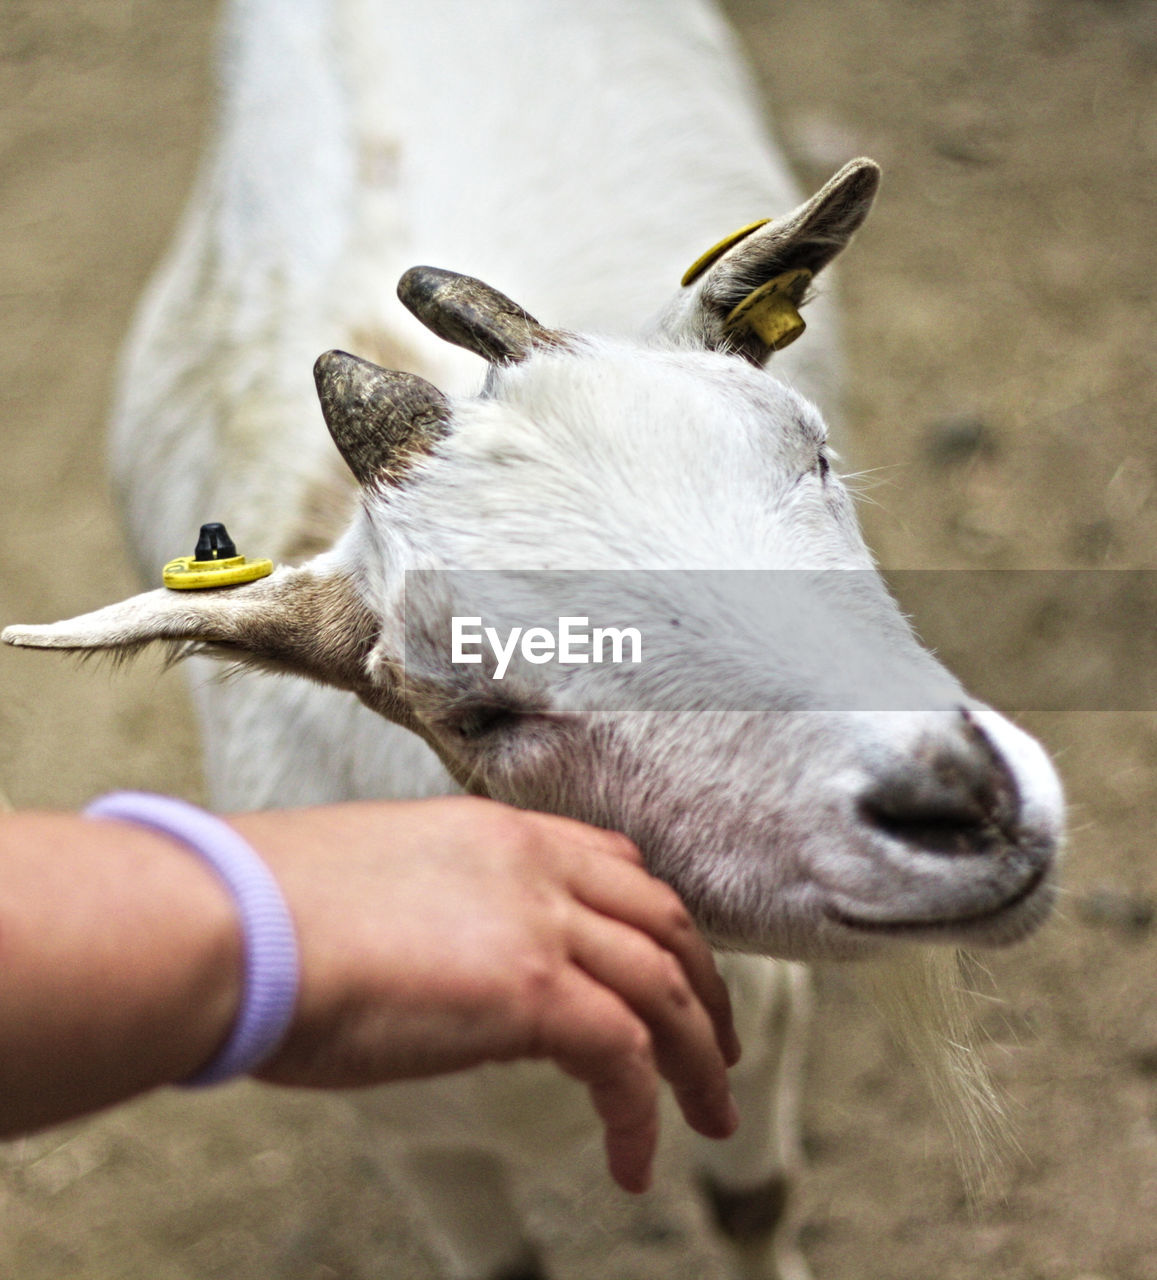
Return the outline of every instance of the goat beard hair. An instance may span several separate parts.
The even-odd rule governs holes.
[[[998,1173],[1016,1144],[1011,1135],[1004,1106],[979,1051],[983,1040],[976,1027],[979,996],[970,977],[977,963],[964,952],[932,947],[898,951],[887,957],[856,966],[859,982],[897,1042],[921,1072],[952,1139],[955,1156],[970,1203],[974,1206],[993,1191]]]

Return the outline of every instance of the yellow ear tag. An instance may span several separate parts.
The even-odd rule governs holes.
[[[801,335],[807,326],[797,310],[812,278],[812,272],[802,267],[774,277],[754,291],[731,311],[724,323],[725,332],[745,329],[753,333],[771,350],[781,350]]]
[[[250,560],[238,554],[223,524],[212,523],[201,526],[200,536],[193,556],[180,557],[169,562],[163,567],[163,583],[166,588],[178,590],[194,590],[229,586],[255,581],[272,573],[273,563],[268,559]]]
[[[735,231],[713,246],[697,259],[687,270],[681,279],[681,286],[685,287],[691,283],[719,258],[736,244],[750,234],[768,223],[771,219],[762,219],[744,226]]]
[[[253,581],[272,574],[273,562],[268,559],[250,561],[244,555],[220,560],[199,561],[189,557],[181,557],[167,563],[163,569],[163,583],[165,587],[179,590],[217,588]]]

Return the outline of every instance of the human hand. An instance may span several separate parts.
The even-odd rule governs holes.
[[[297,925],[301,954],[301,990],[293,1024],[276,1054],[258,1073],[263,1080],[321,1088],[369,1085],[519,1058],[547,1058],[587,1085],[606,1131],[607,1161],[616,1180],[629,1191],[645,1190],[657,1141],[659,1074],[669,1079],[687,1121],[706,1136],[727,1137],[738,1123],[724,1070],[740,1056],[727,994],[710,954],[675,893],[643,870],[639,853],[625,837],[558,817],[519,811],[480,798],[454,797],[426,801],[352,804],[232,816],[229,820],[262,855],[275,874]]]

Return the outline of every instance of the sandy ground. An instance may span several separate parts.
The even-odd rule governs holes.
[[[856,152],[876,156],[887,176],[878,208],[843,270],[850,362],[848,414],[857,464],[873,468],[864,519],[884,565],[912,568],[1085,570],[1085,578],[1032,577],[1028,604],[993,576],[963,578],[947,623],[925,628],[979,689],[997,689],[1059,756],[1071,796],[1073,834],[1058,919],[1028,946],[986,958],[984,1028],[1019,1143],[992,1197],[970,1213],[927,1096],[840,971],[823,973],[807,1117],[806,1242],[820,1278],[1151,1280],[1157,1279],[1157,873],[1151,853],[1157,755],[1152,656],[1155,618],[1139,579],[1088,571],[1157,568],[1153,248],[1157,146],[1157,7],[1148,0],[730,0],[782,136],[808,184]],[[102,468],[102,435],[112,364],[135,298],[170,233],[190,180],[209,100],[208,57],[214,6],[201,0],[5,0],[0,9],[0,397],[0,623],[66,617],[134,590]],[[433,1276],[416,1233],[341,1104],[239,1086],[208,1097],[157,1096],[92,1123],[0,1148],[0,1275],[29,1280]],[[0,654],[0,783],[17,805],[73,805],[114,784],[198,794],[196,758],[181,681],[147,661],[120,673],[10,651]],[[562,1280],[722,1275],[695,1203],[676,1177],[637,1203],[609,1191],[595,1149],[578,1162],[572,1185],[538,1195],[532,1208]],[[1101,693],[1048,698],[1077,669],[1101,669],[1108,654],[1118,665]]]

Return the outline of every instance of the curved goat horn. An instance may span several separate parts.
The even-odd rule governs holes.
[[[434,386],[416,375],[388,370],[338,349],[320,355],[313,370],[323,415],[334,442],[361,486],[398,482],[414,455],[428,452],[432,445],[448,433],[451,416],[450,402]]]
[[[437,336],[471,351],[492,363],[520,362],[536,348],[559,346],[565,341],[564,334],[546,328],[509,298],[490,286],[475,278],[428,266],[418,266],[406,271],[398,284],[398,295],[403,304]]]

